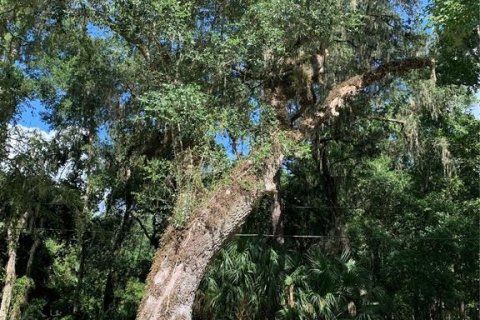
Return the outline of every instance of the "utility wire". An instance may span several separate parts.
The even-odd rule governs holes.
[[[386,206],[378,205],[366,205],[366,207],[356,206],[327,206],[329,205],[321,206],[323,205],[317,206],[306,206],[291,204],[287,204],[286,207],[291,209],[310,210],[333,209],[342,209],[359,210],[363,210],[367,211],[377,209],[381,209],[385,210],[390,209],[394,209],[400,207],[405,207],[401,204],[395,204]],[[37,204],[55,206],[60,206],[67,207],[67,204],[58,203],[40,202],[34,202]],[[419,211],[421,210],[416,210]]]
[[[280,235],[269,234],[255,233],[238,233],[233,235],[236,237],[255,238],[253,237],[262,238],[273,238],[277,237],[299,239],[353,239],[348,237],[325,235]],[[478,237],[410,237],[408,236],[404,237],[392,236],[392,238],[387,237],[383,236],[384,237],[366,237],[366,239],[379,240],[389,240],[393,239],[412,240],[480,240],[480,236]],[[33,230],[40,231],[65,232],[74,232],[78,231],[74,229],[54,228],[44,228],[36,227],[32,228],[25,227],[21,228],[12,228],[16,230],[29,231]],[[92,230],[91,233],[100,233],[113,234],[117,231],[106,230]],[[132,235],[144,235],[144,232],[128,232]]]
[[[284,235],[262,234],[235,234],[235,236],[240,237],[264,237],[271,238],[280,237],[284,238],[315,239],[353,239],[349,237],[336,236],[316,235]],[[480,238],[460,237],[401,237],[395,236],[394,239],[400,239],[398,238],[409,240],[476,240]],[[366,239],[390,240],[392,238],[384,237],[367,237]]]

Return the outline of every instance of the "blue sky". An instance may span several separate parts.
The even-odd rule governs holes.
[[[41,114],[46,111],[44,107],[39,100],[30,100],[23,103],[20,107],[20,114],[18,119],[18,123],[23,126],[27,127],[38,128],[44,131],[49,131],[50,128],[48,126],[42,119]]]
[[[475,118],[480,119],[480,105],[478,104],[476,104],[476,105],[472,107],[471,112],[475,117]]]

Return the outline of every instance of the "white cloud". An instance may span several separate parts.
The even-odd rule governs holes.
[[[65,164],[57,168],[48,161],[52,160],[47,156],[48,144],[58,138],[58,131],[52,130],[48,132],[38,128],[28,127],[20,125],[8,126],[6,145],[6,152],[7,158],[0,163],[0,170],[7,171],[11,170],[18,165],[15,160],[22,156],[29,157],[32,161],[32,168],[43,171],[47,174],[56,182],[60,182],[67,179],[68,175],[74,170],[74,162],[70,159],[65,162]],[[20,166],[19,170],[25,170]]]

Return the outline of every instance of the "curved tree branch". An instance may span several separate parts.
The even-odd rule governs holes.
[[[262,159],[262,167],[258,169],[259,161],[253,161],[258,155],[254,149],[250,158],[239,161],[233,170],[227,183],[221,185],[212,193],[204,198],[191,214],[187,224],[183,229],[176,229],[171,225],[163,235],[147,280],[146,291],[137,316],[138,320],[178,320],[190,319],[196,291],[209,263],[224,244],[244,222],[255,206],[264,195],[274,192],[275,188],[274,178],[283,160],[281,147],[277,144],[272,146],[271,154]],[[281,124],[273,139],[282,131],[287,133],[293,140],[300,141],[308,133],[319,125],[336,116],[345,99],[358,93],[365,87],[389,74],[399,74],[432,65],[429,58],[413,58],[385,64],[377,69],[351,78],[334,87],[323,103],[316,106],[318,110],[314,111],[312,115],[303,119],[300,130],[288,128]],[[281,101],[279,94],[271,94],[271,104],[277,107],[288,101]],[[279,93],[274,89],[271,93]]]
[[[433,61],[429,58],[410,58],[402,60],[394,61],[385,64],[372,71],[362,74],[354,76],[340,83],[332,89],[323,103],[316,106],[316,110],[309,116],[304,119],[301,124],[302,131],[306,131],[311,130],[330,119],[338,115],[338,109],[343,106],[346,99],[357,94],[366,87],[384,78],[389,74],[396,75],[400,75],[413,70],[420,69],[433,66]]]

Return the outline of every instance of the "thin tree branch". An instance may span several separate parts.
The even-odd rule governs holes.
[[[137,222],[141,228],[145,235],[149,240],[152,244],[154,241],[154,237],[149,235],[149,233],[144,224],[142,223],[140,218],[134,215],[133,216],[133,217]]]

